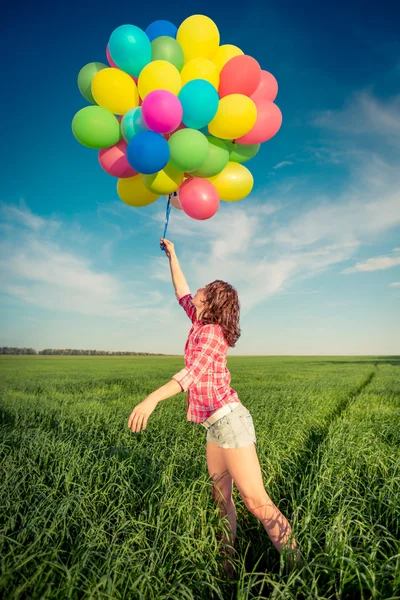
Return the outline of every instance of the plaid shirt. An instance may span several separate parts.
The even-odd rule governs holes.
[[[190,330],[184,349],[185,368],[171,378],[179,382],[183,391],[188,391],[188,395],[186,408],[188,420],[194,422],[203,422],[214,412],[229,402],[240,402],[237,392],[230,387],[231,375],[226,366],[226,356],[229,346],[224,337],[223,332],[219,324],[204,324],[196,318],[196,308],[192,301],[192,296],[188,288],[185,296],[175,293],[179,303],[184,309],[193,324]]]

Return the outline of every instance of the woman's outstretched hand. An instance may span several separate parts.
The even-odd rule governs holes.
[[[132,412],[129,418],[128,423],[128,428],[132,430],[132,432],[140,432],[141,429],[145,430],[146,428],[148,419],[157,406],[158,402],[148,397],[142,402],[137,405]]]
[[[174,244],[170,241],[164,238],[160,238],[160,248],[162,248],[162,244],[164,243],[164,248],[163,248],[168,258],[170,258],[173,253],[174,255]]]

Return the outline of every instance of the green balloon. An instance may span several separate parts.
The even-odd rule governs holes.
[[[163,60],[172,64],[180,71],[184,64],[184,56],[183,51],[179,43],[174,38],[166,36],[161,36],[156,38],[151,42],[152,50],[152,61],[157,60]]]
[[[207,157],[203,164],[195,171],[191,174],[201,177],[210,177],[216,175],[221,172],[228,163],[229,159],[229,153],[227,145],[224,141],[209,135],[207,138],[209,145],[209,152]]]
[[[170,163],[177,169],[184,172],[190,172],[200,167],[206,159],[209,151],[209,144],[206,136],[197,130],[186,128],[178,131],[173,134],[168,141],[170,149]]]
[[[90,148],[97,149],[106,148],[114,145],[121,139],[120,124],[116,117],[111,112],[100,106],[89,106],[82,109],[76,113],[72,121],[72,132],[76,139],[83,145]]]
[[[98,72],[110,66],[100,62],[91,62],[84,66],[80,71],[78,75],[78,86],[81,93],[86,100],[92,104],[97,105],[97,103],[92,95],[91,86],[93,79]]]
[[[229,161],[233,162],[242,163],[246,162],[255,156],[258,152],[260,148],[260,144],[256,144],[248,145],[230,142],[227,142],[227,145],[230,156]]]

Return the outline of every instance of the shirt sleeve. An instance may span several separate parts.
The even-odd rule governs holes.
[[[176,296],[180,305],[181,305],[190,319],[191,319],[192,323],[194,323],[196,319],[196,308],[193,303],[192,300],[193,298],[189,290],[189,292],[184,295],[185,296],[180,295],[176,291]]]
[[[201,327],[198,344],[194,352],[194,359],[189,368],[185,368],[172,377],[181,385],[182,391],[186,391],[197,384],[206,371],[212,363],[219,348],[220,344],[219,332],[216,328],[215,324],[207,324]]]

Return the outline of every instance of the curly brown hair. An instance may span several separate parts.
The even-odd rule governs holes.
[[[221,280],[216,280],[211,283],[207,284],[204,290],[205,305],[199,317],[202,323],[206,324],[215,323],[220,324],[226,341],[230,347],[234,347],[241,334],[239,325],[240,311],[240,303],[236,289],[228,283]]]

